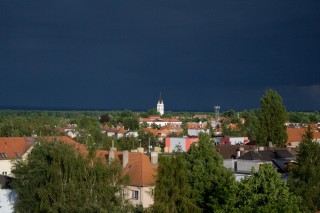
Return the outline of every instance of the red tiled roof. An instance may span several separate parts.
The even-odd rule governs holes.
[[[141,186],[145,186],[154,185],[155,183],[155,177],[157,173],[157,165],[152,164],[150,160],[150,157],[143,153],[129,152],[129,159],[128,163],[124,169],[124,174],[128,174],[130,178],[130,185]]]
[[[75,149],[79,152],[83,154],[88,154],[88,151],[86,147],[82,144],[75,141],[69,137],[65,136],[56,136],[54,137],[39,137],[36,139],[43,139],[48,141],[49,142],[57,141],[58,142],[60,141],[70,145],[74,146]]]
[[[154,185],[156,180],[157,169],[157,165],[152,164],[149,156],[143,153],[133,152],[129,152],[128,162],[126,166],[123,170],[123,174],[129,176],[130,180],[129,185],[138,186],[147,186]],[[109,151],[105,150],[98,150],[96,153],[96,157],[101,158],[102,162],[102,163],[106,163],[108,161],[109,157]],[[115,153],[115,160],[122,161],[123,156],[123,152],[117,151]]]
[[[288,145],[293,142],[301,142],[303,134],[305,133],[306,128],[287,128],[287,132],[288,136],[287,145]],[[314,140],[315,139],[320,139],[320,132],[318,132],[313,129]]]
[[[6,154],[6,158],[4,158],[0,156],[0,160],[15,159],[17,159],[24,154],[32,147],[33,143],[31,138],[19,137],[0,137],[0,153],[4,153]]]
[[[175,118],[168,118],[154,117],[150,117],[148,118],[140,118],[139,121],[142,122],[182,122],[179,119]]]

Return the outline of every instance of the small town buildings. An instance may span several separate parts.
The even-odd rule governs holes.
[[[148,118],[140,118],[139,121],[140,125],[144,123],[145,123],[149,126],[153,125],[154,124],[160,127],[163,127],[167,125],[180,126],[182,125],[182,123],[179,119],[175,118],[162,118],[159,116],[152,116]]]
[[[116,139],[117,139],[121,138],[125,136],[127,132],[122,125],[118,125],[117,127],[110,127],[107,125],[105,125],[101,127],[101,133],[104,133],[108,135],[106,136],[113,137]]]
[[[69,124],[65,126],[60,129],[61,130],[59,131],[63,133],[71,138],[75,138],[79,136],[80,136],[80,134],[77,130],[77,124]]]
[[[0,212],[13,212],[13,206],[17,199],[17,195],[15,192],[8,188],[8,184],[13,177],[12,173],[12,169],[16,160],[25,159],[32,148],[34,142],[32,138],[20,137],[0,137]]]
[[[287,146],[292,147],[297,147],[302,140],[302,136],[303,136],[306,130],[307,125],[298,124],[294,123],[295,124],[287,124],[287,132],[288,138],[286,144]],[[320,142],[320,134],[319,129],[317,124],[312,124],[310,125],[313,132],[314,140],[314,141],[319,142]]]
[[[232,170],[235,174],[236,180],[240,180],[251,173],[251,169],[254,168],[257,172],[261,164],[267,163],[271,163],[278,171],[281,175],[281,179],[287,179],[289,170],[288,171],[289,165],[295,163],[295,157],[296,153],[294,149],[281,148],[273,147],[261,147],[245,145],[236,145],[224,144],[220,144],[216,146],[217,150],[222,156],[224,160],[224,166],[227,168]]]
[[[25,159],[28,154],[31,150],[32,147],[35,141],[31,138],[21,137],[0,137],[0,175],[9,176],[7,177],[12,177],[11,170],[12,167],[15,161],[16,160],[21,159]]]
[[[96,157],[102,159],[102,163],[107,163],[113,161],[118,161],[122,164],[123,170],[123,174],[129,176],[129,183],[119,195],[123,197],[127,200],[134,206],[141,206],[144,208],[150,207],[154,202],[153,196],[156,179],[157,170],[158,162],[158,152],[152,152],[148,154],[145,154],[143,148],[138,148],[135,152],[123,151],[117,151],[114,147],[109,150],[98,150],[96,153]]]
[[[234,145],[239,144],[245,144],[249,142],[249,141],[248,137],[222,137],[219,142],[222,143]]]
[[[165,138],[165,152],[180,151],[187,152],[189,149],[191,145],[191,144],[200,142],[199,141],[199,138],[178,137],[169,137]]]

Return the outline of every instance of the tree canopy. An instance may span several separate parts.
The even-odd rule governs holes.
[[[19,198],[14,208],[18,212],[126,212],[128,207],[122,198],[116,195],[126,183],[126,179],[122,175],[121,170],[121,166],[114,163],[107,165],[103,165],[101,161],[97,160],[78,154],[72,146],[58,142],[42,142],[35,145],[29,155],[27,160],[23,160],[16,162],[13,172],[15,178],[12,183],[12,187],[18,193]]]
[[[246,177],[245,179],[238,183],[237,189],[235,191],[235,201],[231,209],[227,212],[255,212],[260,213],[281,212],[285,212],[289,213],[294,212],[296,213],[301,212],[300,204],[301,204],[300,198],[290,192],[285,182],[280,179],[280,174],[273,168],[271,164],[268,163],[261,165],[258,172],[252,170],[251,177]]]
[[[299,145],[298,150],[297,164],[293,166],[293,167],[290,173],[289,184],[292,191],[303,198],[303,202],[311,211],[315,211],[320,210],[320,184],[319,180],[320,174],[320,143],[315,142],[312,130],[310,124],[304,133],[302,143],[301,141]]]
[[[270,89],[265,92],[264,96],[260,99],[261,104],[261,108],[258,112],[257,136],[257,141],[259,145],[267,146],[270,142],[275,145],[281,147],[285,146],[287,140],[287,136],[285,123],[287,119],[287,112],[285,106],[283,105],[282,98],[276,91]]]
[[[187,168],[189,172],[187,174],[189,183],[192,189],[191,198],[196,205],[200,207],[204,211],[215,211],[223,209],[229,200],[229,196],[232,196],[231,190],[231,186],[235,183],[235,179],[232,172],[226,169],[223,165],[223,160],[220,154],[216,150],[208,135],[201,132],[198,146],[193,144],[189,150],[186,154]]]
[[[155,202],[152,208],[153,212],[165,213],[178,212],[200,212],[200,208],[195,205],[190,199],[191,193],[191,189],[189,185],[187,180],[186,167],[186,163],[184,159],[184,154],[180,153],[177,153],[173,156],[165,156],[160,158],[159,161],[158,173],[157,178],[155,192],[154,200]]]
[[[225,210],[230,200],[233,195],[231,190],[235,183],[235,180],[232,172],[223,167],[222,158],[218,152],[216,151],[207,134],[201,134],[200,142],[198,146],[193,145],[187,153],[176,153],[172,156],[163,157],[159,162],[158,173],[155,194],[155,199],[154,212],[195,212],[199,211],[208,212],[221,211]]]

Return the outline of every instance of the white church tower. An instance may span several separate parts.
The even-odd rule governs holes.
[[[164,103],[160,92],[160,96],[157,104],[157,112],[160,113],[161,117],[164,113]]]

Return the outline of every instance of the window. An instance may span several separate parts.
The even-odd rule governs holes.
[[[132,191],[132,195],[131,199],[138,200],[138,191]]]
[[[125,197],[125,192],[123,188],[120,192],[120,197]]]
[[[15,152],[15,154],[18,158],[22,158],[21,157],[18,152]]]
[[[2,172],[2,175],[7,175],[7,172]]]
[[[3,158],[7,158],[8,157],[6,153],[0,153],[0,156]]]

